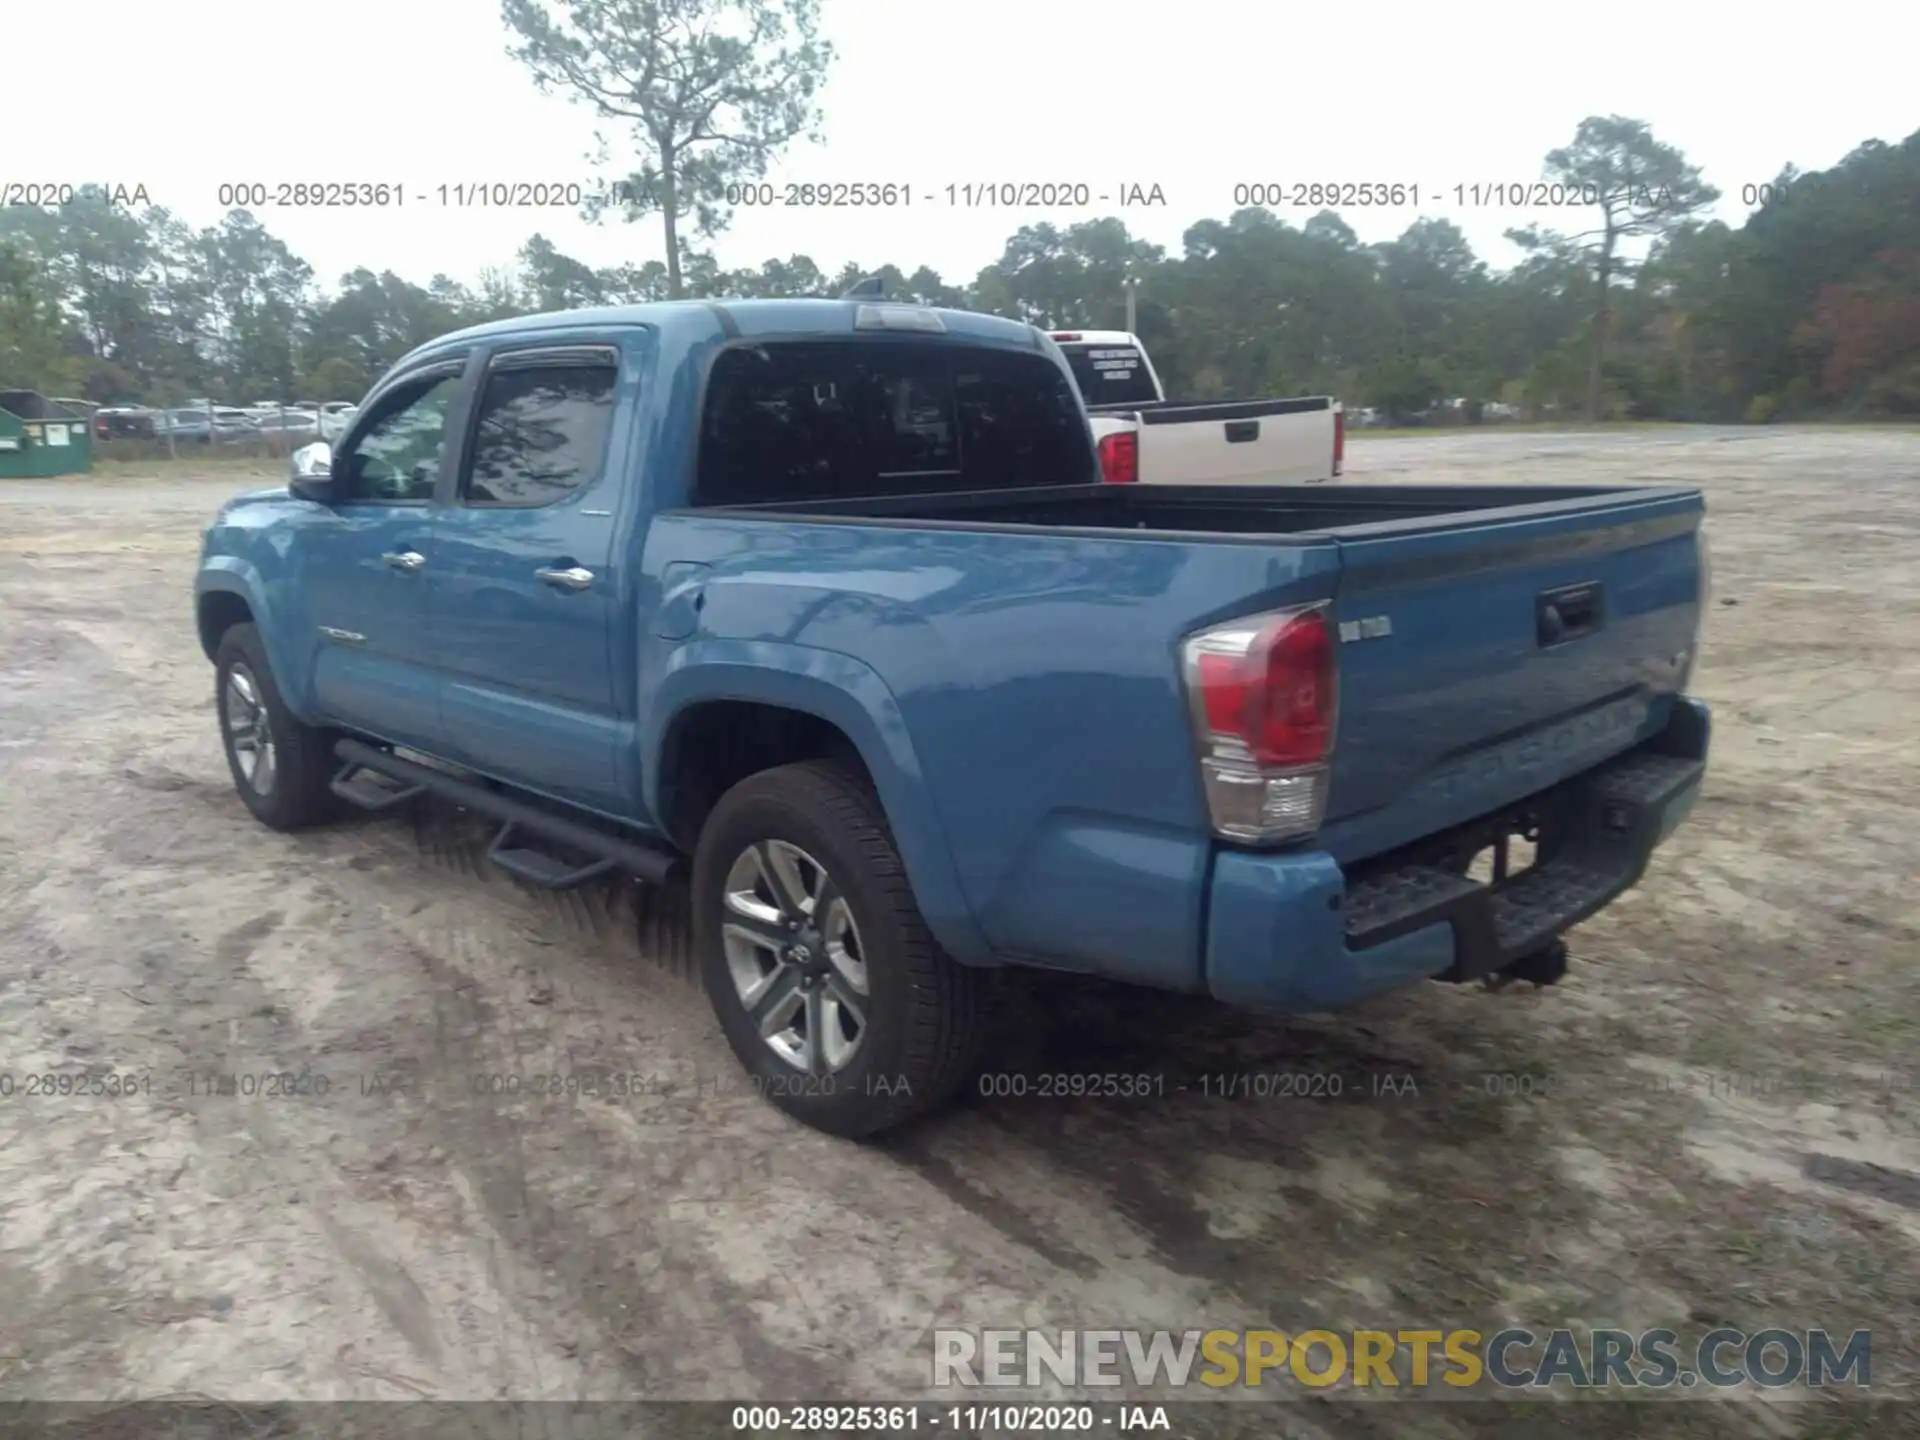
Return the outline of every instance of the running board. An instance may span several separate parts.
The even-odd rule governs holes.
[[[330,792],[357,808],[368,813],[380,813],[396,809],[426,793],[425,787],[417,784],[384,783],[387,778],[354,761],[346,761],[330,783]]]
[[[618,860],[604,856],[582,864],[576,864],[524,842],[521,821],[505,821],[488,851],[488,859],[518,878],[537,887],[552,890],[569,890],[612,873],[618,868]]]
[[[465,780],[413,762],[355,739],[342,739],[334,748],[344,767],[331,788],[355,805],[378,812],[428,792],[502,823],[488,854],[494,862],[526,882],[548,889],[569,889],[601,876],[624,872],[653,885],[673,878],[685,863],[679,853],[638,840],[615,836]],[[361,770],[398,783],[403,788],[377,796],[352,793],[354,779]],[[525,840],[535,838],[593,859],[580,865],[526,845]]]

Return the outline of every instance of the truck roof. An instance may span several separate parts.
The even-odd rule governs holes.
[[[741,337],[831,335],[852,333],[856,314],[863,306],[926,310],[940,318],[946,338],[1039,349],[1039,331],[1023,322],[973,312],[918,306],[899,301],[789,298],[785,299],[693,300],[653,302],[542,313],[488,322],[444,335],[410,352],[400,363],[483,338],[550,329],[599,326],[647,325],[669,330],[697,327],[702,333],[730,325]],[[939,340],[943,332],[918,332],[920,338]]]

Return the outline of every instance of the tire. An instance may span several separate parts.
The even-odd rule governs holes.
[[[279,691],[255,624],[239,623],[225,630],[215,652],[215,699],[223,747],[238,795],[254,817],[272,829],[291,832],[338,816],[341,807],[328,787],[338,764],[331,755],[335,732],[305,725],[289,711]],[[262,724],[268,745],[258,745]]]
[[[810,761],[767,770],[742,781],[720,798],[697,842],[692,885],[696,950],[708,996],[731,1046],[758,1093],[807,1126],[846,1138],[867,1137],[905,1124],[945,1104],[974,1069],[985,1033],[982,977],[942,952],[917,908],[883,811],[864,774],[840,761]]]

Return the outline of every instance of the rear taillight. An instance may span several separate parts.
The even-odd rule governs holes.
[[[1334,428],[1332,474],[1336,478],[1343,475],[1345,430],[1343,408],[1336,405],[1334,411]]]
[[[1049,337],[1058,343],[1073,343],[1081,341],[1083,337],[1081,333],[1075,332],[1052,332]]]
[[[1229,621],[1184,639],[1183,664],[1212,828],[1223,839],[1256,843],[1296,839],[1317,831],[1324,815],[1337,717],[1337,656],[1326,604]]]
[[[1131,431],[1118,431],[1105,436],[1097,443],[1103,482],[1113,484],[1138,483],[1138,435]]]

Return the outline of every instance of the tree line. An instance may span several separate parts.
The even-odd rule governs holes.
[[[1172,394],[1202,400],[1323,392],[1406,419],[1453,399],[1518,405],[1531,414],[1711,421],[1920,415],[1920,132],[1897,144],[1867,142],[1826,172],[1784,172],[1756,190],[1761,203],[1738,227],[1698,218],[1719,192],[1637,120],[1594,116],[1542,168],[1594,202],[1553,216],[1575,224],[1510,232],[1524,258],[1502,272],[1487,265],[1448,219],[1418,218],[1395,240],[1364,245],[1337,212],[1324,211],[1296,226],[1259,207],[1193,223],[1176,253],[1133,236],[1119,218],[1022,226],[972,279],[948,279],[926,267],[849,261],[834,268],[803,254],[728,271],[697,243],[710,232],[675,237],[675,263],[592,268],[535,234],[511,261],[466,283],[438,274],[422,284],[384,269],[357,268],[323,291],[309,265],[245,209],[200,229],[162,208],[132,209],[85,188],[57,206],[0,208],[0,385],[114,403],[353,399],[408,349],[456,327],[517,314],[669,297],[830,296],[877,272],[891,295],[1015,317],[1050,328],[1123,328],[1132,284],[1139,332]]]

